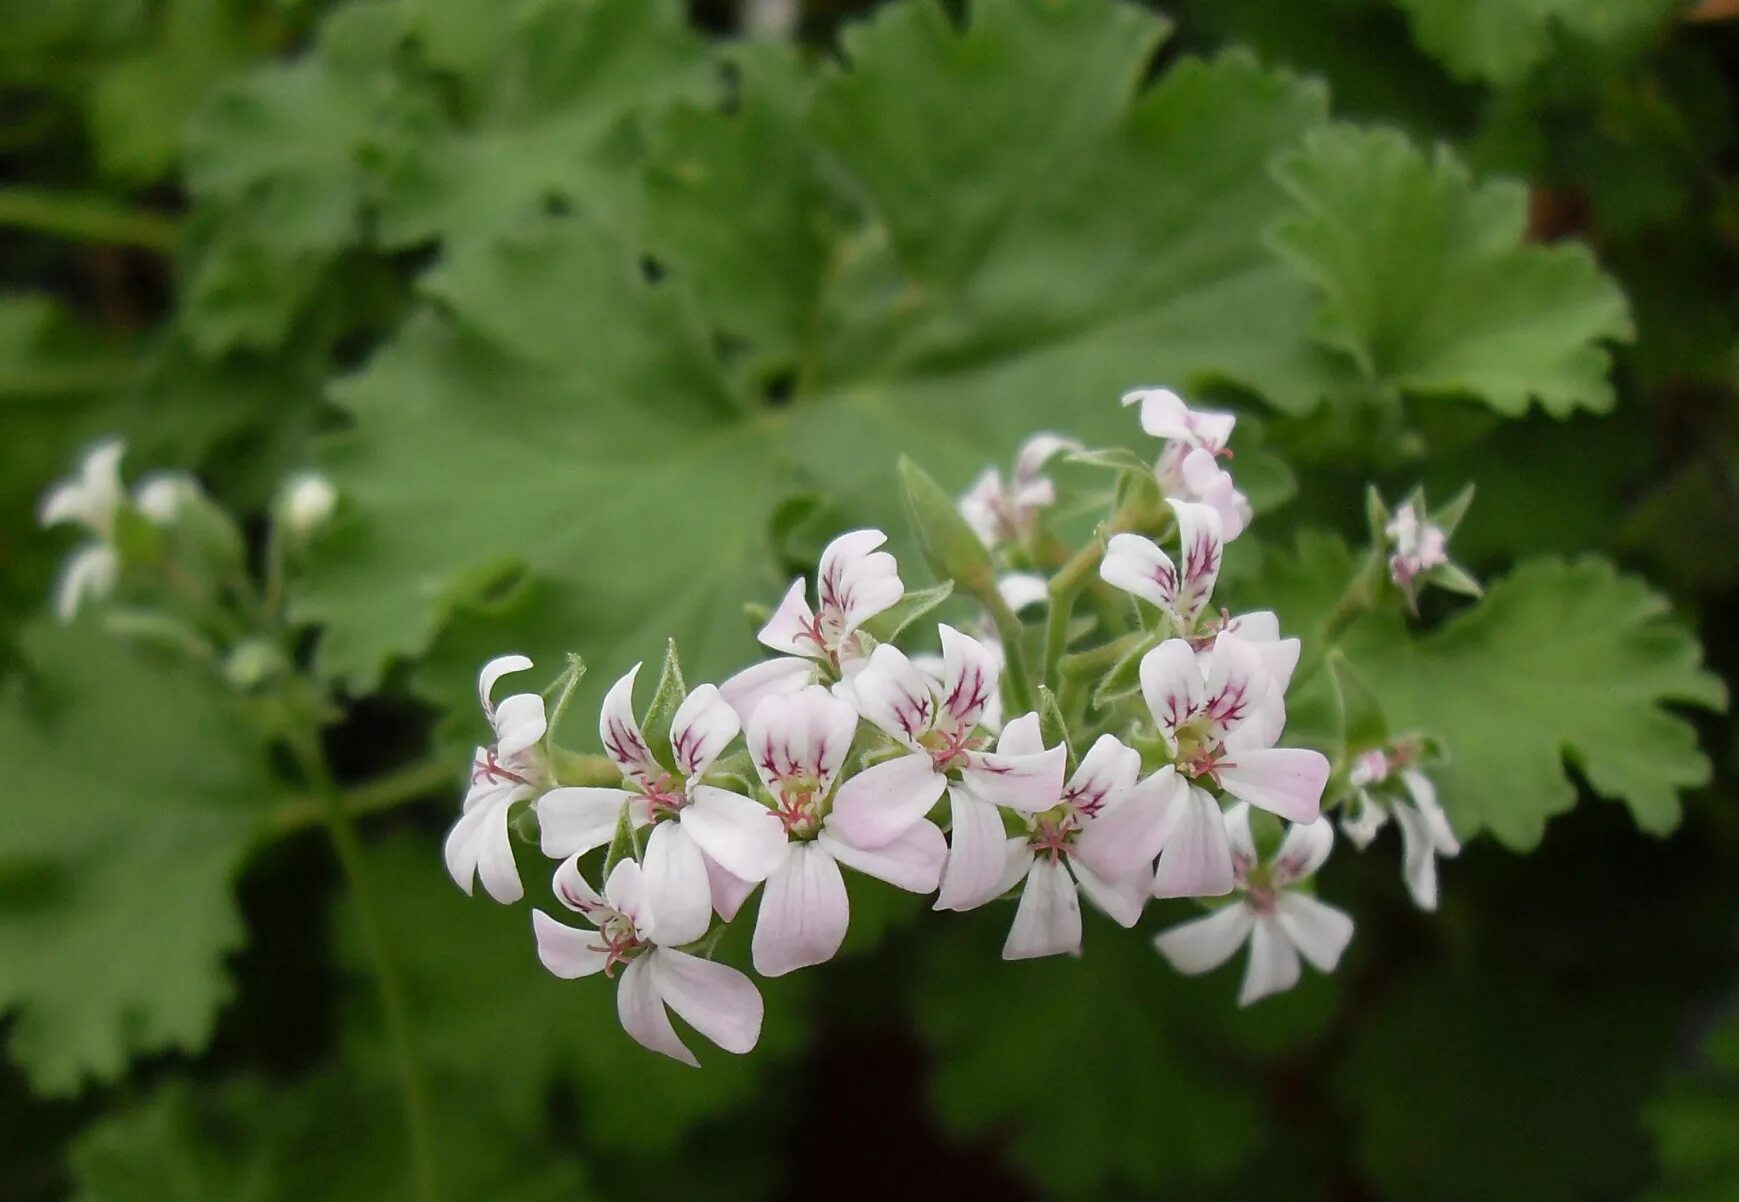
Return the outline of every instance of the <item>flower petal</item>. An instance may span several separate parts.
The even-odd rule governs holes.
[[[952,840],[934,909],[964,911],[984,905],[1005,891],[1003,881],[1008,869],[1007,837],[1000,814],[995,806],[975,796],[966,788],[949,789],[951,813]]]
[[[1308,895],[1289,891],[1281,894],[1276,901],[1275,917],[1288,939],[1312,966],[1322,972],[1332,972],[1352,937],[1354,930],[1353,921],[1347,914]]]
[[[914,753],[871,766],[844,781],[838,789],[829,822],[837,836],[857,847],[871,850],[889,845],[922,819],[946,788],[946,778],[935,769],[927,753]]]
[[[601,949],[602,940],[598,932],[570,927],[539,910],[534,910],[532,917],[539,958],[548,971],[562,979],[574,979],[591,975],[603,970],[609,959],[607,951]]]
[[[853,691],[858,708],[863,717],[891,736],[916,749],[918,736],[930,730],[936,722],[937,706],[933,685],[928,676],[899,650],[889,644],[880,644],[872,653],[868,663],[855,677]]]
[[[655,759],[646,745],[634,712],[633,689],[641,664],[637,664],[612,686],[606,695],[600,713],[600,739],[606,753],[627,778],[645,787],[650,787],[668,774]]]
[[[1334,843],[1333,824],[1324,817],[1313,822],[1292,824],[1275,855],[1271,868],[1272,882],[1276,887],[1284,887],[1302,880],[1314,874],[1328,858]]]
[[[1439,856],[1454,857],[1460,853],[1460,844],[1449,822],[1447,815],[1438,802],[1435,787],[1427,776],[1415,768],[1402,770],[1401,776],[1403,784],[1425,822],[1433,844]]]
[[[699,1067],[698,1061],[677,1035],[670,1021],[653,968],[653,959],[660,953],[656,950],[631,961],[620,978],[617,998],[619,1019],[629,1035],[644,1046],[693,1067]]]
[[[1062,799],[1089,816],[1096,815],[1104,808],[1116,802],[1136,784],[1141,765],[1140,753],[1107,733],[1098,739],[1083,758],[1062,793]]]
[[[757,1044],[763,1020],[764,1009],[761,995],[747,976],[732,967],[661,946],[648,956],[661,998],[684,1020],[723,1050],[735,1054],[747,1053]]]
[[[1105,808],[1086,822],[1076,841],[1075,855],[1097,875],[1116,882],[1142,875],[1144,885],[1150,883],[1153,864],[1176,818],[1174,811],[1187,800],[1189,787],[1169,764],[1109,802]]]
[[[1208,720],[1210,741],[1222,741],[1252,714],[1269,689],[1269,678],[1254,647],[1234,634],[1222,632],[1216,639],[1210,656],[1202,710]]]
[[[1257,919],[1251,932],[1249,960],[1238,998],[1239,1006],[1247,1006],[1263,997],[1289,989],[1298,981],[1301,971],[1298,953],[1272,914]]]
[[[758,711],[747,727],[746,741],[759,776],[769,791],[780,796],[784,782],[798,780],[821,796],[826,796],[850,749],[859,718],[855,709],[819,685],[812,685],[788,696],[770,699]]]
[[[650,922],[645,875],[639,863],[631,858],[622,858],[611,871],[604,884],[603,896],[608,905],[631,920],[642,937],[647,937]]]
[[[1072,857],[1070,865],[1081,891],[1104,913],[1125,928],[1133,927],[1138,921],[1151,893],[1149,880],[1146,875],[1121,881],[1110,881],[1099,876],[1077,857]]]
[[[1177,519],[1182,567],[1174,605],[1176,616],[1186,629],[1193,627],[1212,594],[1221,565],[1224,541],[1220,516],[1211,506],[1174,499],[1169,502]]]
[[[1204,703],[1204,679],[1194,651],[1189,643],[1182,639],[1169,639],[1147,653],[1141,660],[1139,673],[1143,698],[1169,750],[1177,750],[1177,730],[1195,715]]]
[[[698,940],[706,933],[712,918],[711,898],[705,863],[700,849],[681,822],[666,821],[655,825],[646,846],[643,871],[651,937],[662,945],[682,945]]]
[[[497,736],[497,752],[500,757],[510,757],[535,745],[542,740],[547,729],[544,700],[541,695],[533,693],[512,694],[502,702],[495,712],[494,723]]]
[[[502,676],[530,669],[533,665],[533,660],[521,654],[509,654],[490,659],[480,671],[477,688],[480,705],[486,714],[494,715],[494,707],[492,698],[494,686]]]
[[[1100,566],[1100,576],[1106,582],[1145,601],[1168,614],[1173,612],[1178,590],[1178,572],[1169,555],[1152,540],[1130,533],[1118,533],[1110,539]]]
[[[758,975],[775,978],[802,967],[823,963],[835,956],[846,935],[849,919],[849,906],[844,882],[836,862],[827,849],[816,842],[793,844],[784,862],[766,881],[752,943],[753,964]]]
[[[1009,757],[1037,755],[1045,752],[1039,716],[1036,712],[1029,712],[1008,722],[1001,732],[996,747],[997,755]]]
[[[95,543],[81,548],[69,557],[56,583],[54,597],[56,615],[62,622],[71,622],[87,598],[100,598],[112,592],[119,577],[120,557],[113,547],[105,543]]]
[[[1014,756],[976,752],[967,754],[961,771],[962,783],[981,798],[994,804],[1030,813],[1040,812],[1056,805],[1060,799],[1067,765],[1067,748],[1060,745],[1036,754]]]
[[[1199,897],[1223,895],[1231,890],[1235,882],[1231,850],[1219,804],[1202,789],[1191,786],[1181,803],[1172,808],[1177,817],[1166,835],[1153,883],[1153,894],[1158,897]]]
[[[978,724],[998,690],[1001,666],[997,655],[983,644],[946,624],[940,624],[938,628],[942,645],[944,665],[940,710],[959,730],[970,730]]]
[[[904,596],[904,586],[898,575],[896,562],[892,555],[876,549],[886,542],[886,535],[880,530],[869,529],[850,532],[835,539],[824,549],[818,569],[817,588],[824,624],[836,640],[843,641],[865,621],[895,604]]]
[[[1013,960],[1080,952],[1082,931],[1079,898],[1074,880],[1060,860],[1041,855],[1036,857],[1028,873],[1014,921],[1002,951],[1003,960]]]
[[[787,840],[782,823],[772,811],[758,802],[720,788],[702,785],[691,790],[691,803],[680,812],[680,824],[707,855],[732,874],[749,881],[762,881],[781,864],[786,854]]]
[[[1029,607],[1046,602],[1049,598],[1048,583],[1044,577],[1031,573],[1010,573],[999,577],[997,584],[999,594],[1012,611],[1018,613]]]
[[[752,665],[727,679],[719,686],[721,694],[746,726],[760,705],[768,699],[797,691],[816,682],[816,666],[811,660],[795,657],[780,657]]]
[[[609,916],[603,912],[611,907],[585,878],[579,867],[578,855],[563,859],[552,875],[552,890],[560,902],[569,909],[586,916],[598,926]]]
[[[1321,797],[1329,775],[1330,764],[1321,753],[1306,749],[1276,748],[1237,752],[1217,766],[1217,777],[1223,788],[1234,796],[1296,823],[1312,823],[1319,817]]]
[[[1435,846],[1423,816],[1411,805],[1397,804],[1394,811],[1397,825],[1401,832],[1403,848],[1403,876],[1415,904],[1422,910],[1435,911],[1438,901],[1438,884]]]
[[[833,834],[829,823],[824,825],[817,840],[838,862],[903,889],[918,893],[928,893],[937,889],[948,854],[947,843],[940,829],[932,822],[921,820],[896,839],[877,849],[862,849]]]
[[[778,607],[758,633],[758,641],[763,645],[791,656],[815,658],[825,658],[827,650],[820,640],[816,618],[806,599],[806,582],[800,577],[793,581]]]
[[[722,920],[728,923],[733,920],[743,904],[759,883],[742,879],[729,872],[703,853],[705,860],[710,894],[713,908]]]
[[[684,778],[691,781],[703,775],[742,729],[740,719],[715,685],[703,684],[690,691],[673,716],[670,737],[676,764]]]
[[[629,805],[631,820],[636,828],[643,827],[649,820],[647,804],[643,796],[626,790],[595,787],[562,787],[545,792],[536,803],[540,829],[540,845],[544,855],[553,858],[572,856],[606,845],[612,840],[624,805]]]
[[[1255,919],[1251,910],[1240,901],[1216,909],[1206,916],[1173,927],[1155,937],[1153,944],[1176,970],[1187,975],[1196,975],[1210,971],[1227,961],[1250,936]]]
[[[450,831],[444,846],[444,856],[450,875],[469,896],[474,878],[479,879],[493,900],[506,904],[518,901],[524,892],[515,862],[509,825],[509,814],[514,803],[529,796],[531,791],[522,785],[495,789],[463,813]]]

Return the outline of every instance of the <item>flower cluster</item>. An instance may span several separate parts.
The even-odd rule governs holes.
[[[1081,953],[1083,898],[1121,927],[1135,927],[1150,899],[1201,899],[1213,912],[1157,936],[1156,948],[1182,972],[1206,971],[1250,943],[1244,1004],[1295,983],[1302,959],[1329,972],[1352,937],[1352,921],[1309,891],[1334,842],[1324,796],[1358,806],[1346,829],[1361,846],[1392,813],[1408,836],[1408,878],[1424,905],[1436,888],[1417,846],[1452,855],[1454,840],[1417,769],[1380,756],[1337,768],[1320,750],[1283,745],[1289,691],[1302,649],[1269,610],[1235,613],[1212,604],[1226,548],[1248,525],[1252,509],[1225,468],[1234,415],[1190,408],[1171,391],[1145,390],[1124,397],[1163,445],[1153,466],[1124,471],[1106,522],[1073,557],[1044,526],[1058,489],[1043,471],[1061,456],[1106,466],[1070,438],[1041,433],[1021,448],[1009,482],[989,471],[945,514],[913,507],[924,546],[957,549],[930,566],[968,591],[980,610],[934,628],[940,655],[910,655],[890,640],[939,596],[909,594],[881,530],[849,531],[824,549],[816,581],[794,580],[758,637],[776,655],[715,684],[685,687],[673,653],[649,706],[636,705],[637,665],[608,689],[598,721],[599,756],[576,755],[550,741],[573,676],[552,719],[540,693],[493,698],[499,679],[532,666],[522,655],[491,660],[479,678],[480,701],[495,738],[474,754],[469,792],[445,847],[449,871],[468,892],[477,880],[499,902],[522,897],[511,833],[534,826],[541,851],[555,862],[553,895],[581,926],[537,910],[532,921],[541,960],[562,977],[619,974],[622,1025],[645,1046],[694,1064],[666,1009],[726,1051],[745,1052],[758,1040],[762,1001],[747,974],[713,958],[719,934],[759,889],[748,959],[757,975],[775,977],[832,959],[851,925],[848,873],[933,897],[934,910],[963,911],[1014,898],[1004,959]],[[1002,572],[987,588],[973,589],[987,554]],[[1029,629],[1018,616],[1043,604],[1045,629]],[[1073,611],[1091,593],[1093,615]]]

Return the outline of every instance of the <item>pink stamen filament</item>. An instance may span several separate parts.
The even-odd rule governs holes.
[[[482,780],[487,780],[493,783],[503,779],[522,785],[529,785],[531,781],[500,764],[496,747],[491,747],[486,750],[484,763],[475,766],[471,778],[472,784]]]

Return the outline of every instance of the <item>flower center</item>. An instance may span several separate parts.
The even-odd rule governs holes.
[[[612,978],[617,966],[628,962],[637,957],[648,945],[638,937],[631,919],[617,911],[612,911],[610,916],[604,920],[597,933],[602,943],[588,945],[589,949],[607,955],[603,971],[606,978]]]
[[[1035,817],[1033,828],[1028,839],[1029,848],[1036,854],[1047,855],[1052,862],[1068,851],[1079,828],[1078,821],[1071,807],[1059,807]]]
[[[826,808],[826,798],[821,791],[821,781],[807,775],[787,777],[781,781],[775,793],[774,811],[781,821],[788,838],[811,839],[818,833]]]

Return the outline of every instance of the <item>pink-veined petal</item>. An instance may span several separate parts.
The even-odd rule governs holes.
[[[1342,911],[1305,894],[1287,891],[1281,894],[1275,904],[1275,917],[1287,938],[1309,963],[1319,971],[1326,973],[1334,971],[1354,932],[1354,921]]]
[[[591,975],[603,970],[609,959],[598,931],[577,929],[560,922],[539,910],[534,910],[532,917],[539,959],[551,974],[564,979],[575,979]]]
[[[652,959],[659,954],[656,950],[632,960],[620,977],[617,998],[619,1019],[629,1035],[644,1046],[692,1067],[699,1067],[698,1061],[677,1035],[670,1021],[653,969]]]
[[[855,701],[861,715],[889,735],[916,749],[916,738],[933,728],[937,717],[935,686],[926,674],[901,652],[890,644],[881,644],[872,652],[868,664],[856,675],[853,686]]]
[[[710,894],[714,911],[727,923],[733,920],[743,904],[759,883],[735,876],[703,853],[706,866]]]
[[[1307,749],[1275,748],[1236,752],[1217,766],[1216,773],[1221,786],[1231,795],[1297,823],[1313,823],[1319,815],[1321,798],[1331,766],[1321,753]]]
[[[784,782],[796,780],[825,797],[847,757],[858,724],[857,710],[822,686],[812,685],[792,695],[768,700],[748,726],[745,738],[758,774],[770,792],[780,796]]]
[[[1232,856],[1219,804],[1203,790],[1192,786],[1181,802],[1173,807],[1176,817],[1165,837],[1153,884],[1154,895],[1158,897],[1202,897],[1223,895],[1231,890],[1235,882]]]
[[[445,840],[444,855],[449,873],[467,894],[471,894],[473,879],[480,880],[492,899],[505,904],[516,903],[524,894],[514,857],[509,822],[511,806],[530,795],[532,790],[521,785],[496,790],[461,815]]]
[[[552,876],[552,891],[560,902],[569,909],[585,916],[598,927],[608,918],[609,903],[590,885],[579,868],[579,856],[568,856],[560,862]]]
[[[1139,876],[1144,888],[1151,884],[1153,865],[1177,816],[1175,810],[1187,801],[1189,787],[1168,764],[1109,803],[1106,808],[1086,822],[1076,841],[1075,854],[1097,875],[1116,882]]]
[[[1257,853],[1249,818],[1250,806],[1242,801],[1225,808],[1223,820],[1234,865],[1235,874],[1241,881],[1257,863]]]
[[[1204,680],[1193,649],[1184,639],[1169,639],[1144,655],[1139,667],[1139,676],[1144,700],[1168,749],[1176,750],[1178,729],[1192,718],[1204,704]]]
[[[697,1031],[726,1052],[742,1055],[753,1049],[759,1038],[764,1012],[762,997],[750,979],[735,968],[662,946],[648,956],[657,989],[664,1002]]]
[[[1173,612],[1178,588],[1178,571],[1169,555],[1150,539],[1130,533],[1118,533],[1110,539],[1100,566],[1100,577],[1113,586],[1140,598],[1164,612]]]
[[[843,781],[835,797],[830,822],[837,836],[858,847],[871,850],[890,844],[923,818],[940,797],[947,783],[926,753],[914,753],[876,764]]]
[[[490,659],[480,671],[477,688],[480,704],[486,715],[494,716],[493,694],[494,686],[502,676],[533,668],[533,660],[521,654],[509,654]]]
[[[540,829],[540,844],[544,855],[553,858],[572,856],[606,845],[612,840],[624,805],[630,806],[630,819],[636,828],[643,827],[649,819],[648,806],[643,796],[626,790],[596,787],[562,787],[545,792],[536,803]]]
[[[877,549],[886,542],[886,535],[879,530],[867,529],[847,533],[836,538],[824,549],[818,568],[817,589],[823,629],[836,641],[843,641],[862,623],[900,600],[905,593],[893,556]]]
[[[673,716],[670,737],[676,764],[682,775],[691,781],[703,775],[741,730],[741,723],[735,711],[725,700],[716,685],[703,684],[690,691]]]
[[[763,881],[785,859],[787,841],[783,825],[773,812],[756,801],[717,787],[702,785],[691,790],[691,803],[680,812],[680,824],[707,855],[732,874],[750,881]]]
[[[947,843],[940,829],[932,822],[921,820],[900,836],[882,847],[868,850],[857,847],[831,833],[831,821],[823,825],[817,840],[839,863],[911,892],[928,893],[937,889],[948,853]]]
[[[650,936],[662,945],[682,945],[698,940],[706,933],[712,918],[711,894],[702,852],[681,822],[667,822],[656,824],[647,842],[643,870],[646,901],[650,912]]]
[[[766,977],[781,976],[796,969],[826,962],[836,954],[846,935],[849,919],[849,903],[840,869],[827,848],[816,842],[794,844],[782,865],[767,879],[751,944],[755,972]]]
[[[806,599],[806,582],[800,577],[793,581],[778,607],[758,633],[758,641],[771,649],[799,657],[825,657],[826,651],[820,640],[816,618]]]
[[[1220,514],[1224,541],[1231,542],[1241,534],[1253,513],[1245,495],[1237,489],[1231,475],[1222,468],[1216,456],[1206,450],[1196,449],[1184,455],[1179,465],[1182,490],[1187,498],[1212,506]]]
[[[962,768],[962,783],[978,796],[993,804],[1029,813],[1036,813],[1054,807],[1060,799],[1067,763],[1067,749],[1060,745],[1036,754],[1015,756],[974,752],[966,755]]]
[[[962,788],[949,789],[951,813],[952,840],[934,908],[938,910],[969,910],[984,905],[1004,892],[1003,881],[1008,868],[1007,837],[998,808]]]
[[[1314,874],[1327,859],[1332,849],[1334,839],[1332,823],[1322,817],[1313,822],[1292,824],[1276,853],[1271,868],[1271,880],[1275,887],[1284,887],[1302,880]]]
[[[1041,754],[1045,750],[1043,742],[1039,715],[1035,712],[1029,712],[1008,722],[1001,732],[996,745],[996,754],[1006,757],[1021,757]]]
[[[1155,947],[1177,971],[1186,975],[1198,975],[1216,968],[1231,958],[1250,935],[1255,921],[1252,911],[1241,901],[1217,908],[1206,916],[1186,922],[1161,933],[1154,938]]]
[[[648,787],[667,775],[646,746],[634,710],[633,689],[641,664],[636,664],[607,691],[600,713],[600,739],[606,753],[627,778]]]
[[[1236,635],[1222,632],[1216,639],[1210,659],[1201,712],[1209,722],[1208,737],[1211,742],[1221,742],[1253,712],[1269,688],[1269,678],[1255,649]]]
[[[1083,894],[1101,911],[1125,928],[1133,927],[1137,922],[1151,894],[1149,880],[1145,874],[1138,878],[1113,881],[1102,878],[1078,857],[1071,857],[1070,866]]]
[[[1175,499],[1169,502],[1176,516],[1180,543],[1181,575],[1174,604],[1177,617],[1186,629],[1193,626],[1212,594],[1220,570],[1223,548],[1222,524],[1218,513],[1212,507]]]
[[[1249,942],[1249,959],[1238,998],[1239,1006],[1247,1006],[1262,998],[1291,988],[1299,980],[1301,969],[1298,953],[1274,915],[1258,917],[1252,929]]]
[[[1042,855],[1035,858],[1026,878],[1014,921],[1002,951],[1004,960],[1027,959],[1059,954],[1080,952],[1082,931],[1080,906],[1076,883],[1060,860]]]
[[[999,687],[1001,665],[995,653],[978,641],[945,624],[938,627],[942,645],[944,665],[940,712],[960,730],[970,730],[978,724]]]
[[[604,884],[603,896],[609,906],[630,919],[641,937],[647,937],[650,924],[645,878],[640,863],[630,858],[623,858],[613,868]]]
[[[752,665],[724,681],[719,687],[721,694],[746,726],[761,705],[769,699],[798,691],[816,682],[816,666],[811,660],[795,657],[780,657]]]
[[[1117,801],[1136,783],[1141,767],[1140,754],[1109,733],[1095,741],[1064,788],[1062,798],[1090,818]]]

